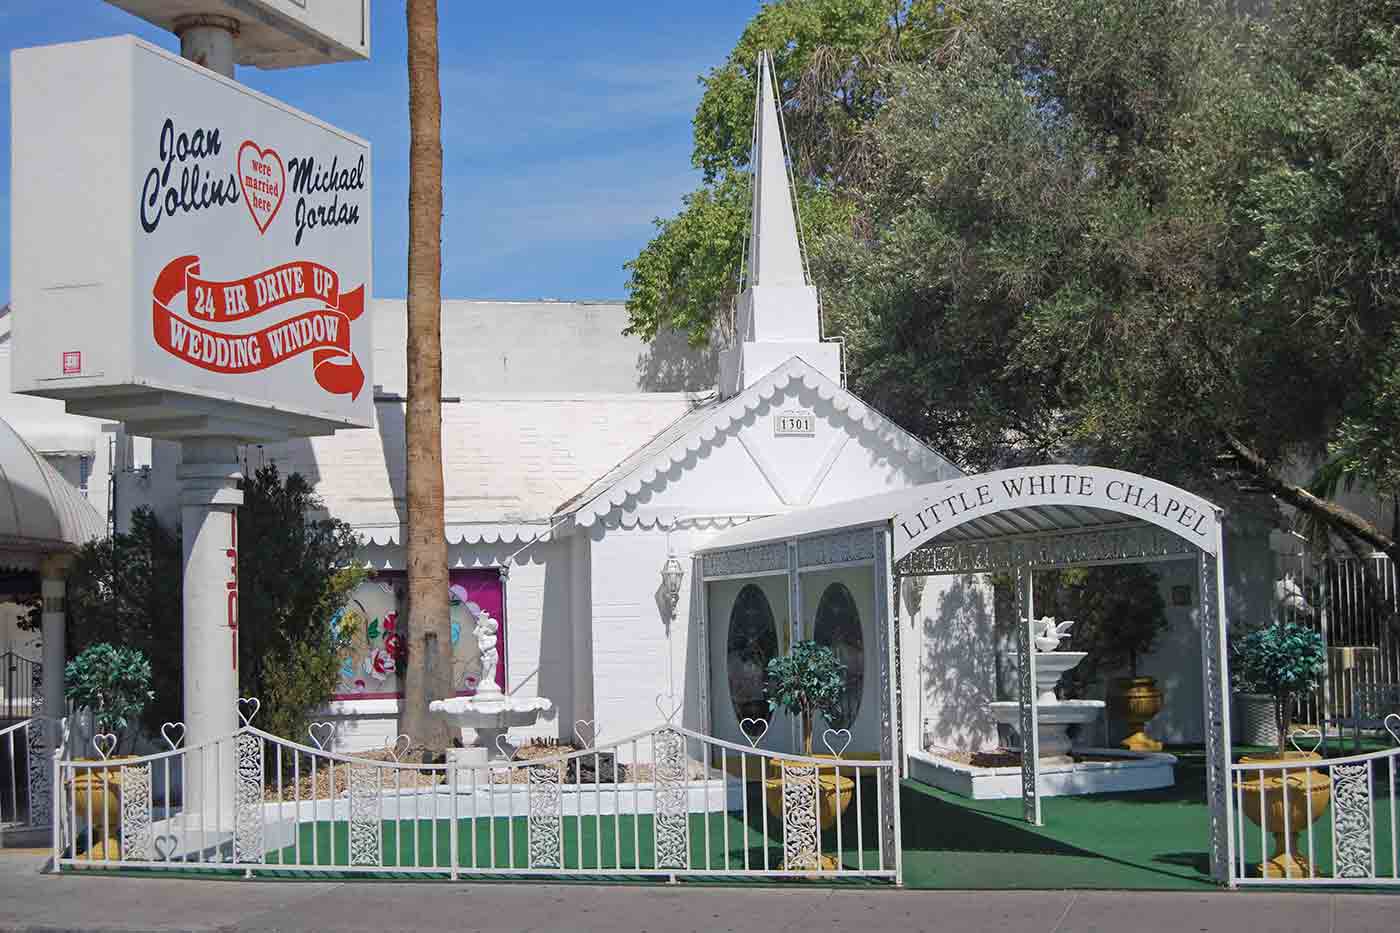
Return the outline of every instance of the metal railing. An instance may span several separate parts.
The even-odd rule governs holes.
[[[408,763],[399,759],[410,744],[405,735],[381,752],[350,755],[332,752],[333,726],[313,723],[307,744],[264,733],[246,720],[233,735],[186,749],[181,724],[166,724],[167,752],[138,757],[112,758],[115,737],[96,736],[97,760],[52,759],[62,805],[54,815],[54,858],[58,869],[105,867],[237,871],[248,875],[284,872],[380,873],[446,876],[611,875],[643,877],[780,876],[901,880],[894,830],[899,812],[893,762],[853,759],[786,755],[708,737],[667,721],[653,730],[588,748],[526,746],[520,753],[539,756],[477,765]]]
[[[51,821],[51,781],[53,773],[51,760],[52,738],[57,724],[53,721],[40,717],[25,720],[0,729],[0,826],[12,828],[44,826]]]
[[[1231,867],[1232,881],[1241,884],[1315,885],[1400,885],[1398,846],[1397,772],[1400,768],[1400,747],[1327,760],[1303,757],[1285,761],[1242,761],[1230,766],[1232,792],[1235,796],[1235,860]],[[1400,716],[1392,715],[1384,723],[1394,740],[1400,744]],[[1312,735],[1321,744],[1321,733]]]
[[[38,661],[27,658],[13,651],[0,654],[0,720],[26,719],[38,712],[35,699],[40,693],[41,687],[40,682],[42,666]]]

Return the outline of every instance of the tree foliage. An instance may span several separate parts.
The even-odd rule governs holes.
[[[804,754],[812,754],[813,717],[818,711],[830,721],[841,715],[841,704],[846,688],[846,667],[829,647],[807,639],[794,644],[789,654],[771,659],[767,665],[765,691],[770,710],[782,709],[801,718]]]
[[[887,97],[885,65],[894,60],[923,54],[933,43],[936,25],[945,17],[939,6],[926,0],[788,0],[763,6],[746,28],[726,61],[699,78],[704,91],[694,119],[693,165],[702,172],[703,186],[685,197],[680,215],[656,221],[657,234],[638,256],[627,264],[629,332],[651,340],[662,327],[686,334],[693,344],[703,344],[715,329],[726,339],[731,301],[738,292],[751,196],[749,169],[758,57],[765,50],[773,55],[797,191],[797,208],[809,242],[849,225],[852,217],[845,189],[866,172],[869,153],[863,130]]]
[[[1038,609],[1043,607],[1057,618],[1074,620],[1067,647],[1071,650],[1087,652],[1088,656],[1067,675],[1072,696],[1084,696],[1086,688],[1106,673],[1127,669],[1129,676],[1138,677],[1138,661],[1153,650],[1160,635],[1167,627],[1166,606],[1161,594],[1157,572],[1142,564],[1080,568],[1037,573],[1035,596]]]
[[[139,719],[154,694],[151,688],[152,672],[150,662],[137,648],[98,643],[89,646],[66,664],[64,672],[65,698],[77,708],[90,710],[97,733],[115,733],[121,738],[127,736],[129,726]]]
[[[296,472],[283,478],[275,465],[266,465],[243,483],[244,503],[238,510],[239,627],[238,632],[240,691],[260,698],[263,726],[288,737],[302,733],[307,715],[330,699],[335,687],[338,656],[351,635],[331,623],[366,572],[352,564],[359,540],[349,525],[339,520],[313,517],[325,509],[305,478]],[[87,544],[79,551],[68,581],[68,650],[78,655],[97,643],[122,644],[149,659],[153,697],[140,716],[146,731],[156,732],[162,722],[182,720],[182,555],[179,535],[164,528],[148,508],[133,511],[129,531]]]
[[[775,48],[801,203],[814,196],[836,206],[825,225],[808,225],[809,252],[828,327],[844,336],[851,388],[964,467],[974,470],[1045,460],[1089,461],[1161,476],[1230,503],[1245,482],[1310,515],[1345,540],[1400,555],[1393,537],[1330,499],[1338,480],[1364,481],[1387,493],[1397,485],[1394,437],[1400,421],[1400,1],[1281,0],[1255,21],[1211,0],[967,0],[957,5],[787,2],[764,6],[724,65],[709,73],[696,119],[696,160],[713,200],[739,212],[752,108],[750,63],[760,47]],[[743,221],[694,195],[633,263],[632,329],[647,336],[669,321],[697,336],[728,307]],[[1325,459],[1333,481],[1309,489],[1290,478]]]
[[[1279,753],[1285,752],[1291,721],[1294,697],[1314,690],[1320,682],[1325,662],[1325,646],[1321,636],[1308,623],[1282,622],[1256,628],[1232,640],[1230,671],[1237,690],[1274,696],[1279,739]]]

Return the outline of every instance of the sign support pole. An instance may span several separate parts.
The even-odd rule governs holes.
[[[174,24],[174,30],[179,37],[181,44],[180,53],[182,57],[230,79],[234,79],[235,46],[239,31],[239,22],[231,17],[214,14],[195,14],[179,17]]]
[[[183,556],[182,627],[183,661],[183,710],[187,733],[186,748],[227,739],[237,729],[238,669],[237,508],[244,498],[237,486],[240,477],[236,438],[185,438],[179,470]],[[214,780],[186,780],[185,808],[212,816],[214,826],[233,825],[233,780]],[[204,762],[212,762],[219,753],[205,753]]]

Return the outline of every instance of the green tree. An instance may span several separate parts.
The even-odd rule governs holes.
[[[808,640],[797,642],[788,655],[771,659],[767,665],[765,691],[770,710],[782,709],[800,717],[803,740],[803,755],[811,756],[814,716],[819,712],[829,720],[839,717],[846,686],[846,667],[829,647]]]
[[[92,714],[96,734],[110,733],[118,736],[118,745],[125,741],[129,749],[132,738],[130,729],[153,697],[151,665],[146,657],[136,648],[99,643],[89,646],[65,665],[65,698],[78,709],[88,709]]]
[[[139,652],[149,661],[153,696],[140,715],[145,730],[155,732],[162,722],[181,720],[181,610],[182,553],[179,537],[163,528],[151,510],[142,507],[132,512],[129,531],[86,544],[79,550],[69,576],[66,601],[67,650],[74,659],[97,644],[116,644]]]
[[[843,192],[867,173],[870,150],[862,130],[887,97],[884,66],[893,60],[926,54],[947,15],[939,5],[925,0],[784,0],[762,6],[724,63],[698,79],[705,90],[694,119],[693,165],[702,172],[703,186],[685,197],[680,215],[656,221],[657,234],[635,259],[627,263],[629,332],[651,340],[661,328],[675,329],[698,345],[711,338],[713,329],[726,339],[731,302],[738,291],[750,203],[749,164],[758,55],[766,50],[773,54],[797,189],[797,209],[809,241],[850,224],[850,202]]]
[[[355,588],[368,573],[354,561],[361,540],[348,524],[338,519],[312,517],[324,513],[324,504],[301,473],[282,476],[275,464],[266,464],[243,483],[244,503],[237,513],[239,528],[239,677],[242,694],[261,698],[260,725],[266,730],[286,737],[303,735],[308,716],[331,699],[336,684],[341,654],[353,635],[334,622]]]
[[[335,687],[340,652],[352,634],[332,623],[366,572],[353,563],[360,541],[349,525],[336,519],[316,517],[325,507],[300,473],[282,477],[275,465],[266,465],[242,483],[245,501],[239,512],[239,671],[241,693],[261,698],[260,725],[280,735],[301,735],[308,714],[329,700]],[[162,722],[182,719],[182,555],[179,535],[163,528],[153,513],[145,508],[132,512],[130,531],[85,545],[77,554],[68,587],[68,647],[76,656],[95,644],[110,643],[134,649],[149,659],[153,697],[140,716],[145,730],[155,733]]]

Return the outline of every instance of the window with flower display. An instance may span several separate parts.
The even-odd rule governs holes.
[[[402,571],[380,571],[356,588],[345,608],[331,623],[350,635],[350,647],[343,656],[335,700],[395,698],[402,696],[400,675],[407,656],[407,640],[401,622],[406,604],[407,578]],[[504,615],[503,584],[497,569],[478,570],[454,570],[449,573],[449,600],[454,691],[458,695],[474,695],[481,670],[477,642],[472,632],[483,613],[499,621],[497,683],[504,691],[506,683],[507,657],[506,621]]]

